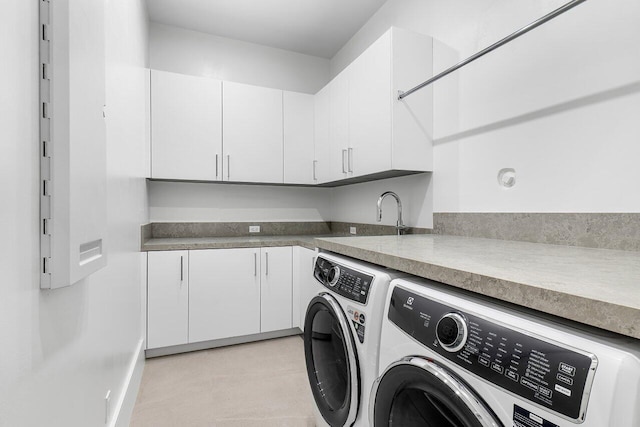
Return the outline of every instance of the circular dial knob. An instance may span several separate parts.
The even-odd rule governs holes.
[[[436,338],[444,350],[451,352],[456,352],[463,348],[467,340],[468,332],[466,321],[462,315],[457,313],[448,313],[439,320],[436,329]]]
[[[327,277],[327,279],[329,286],[334,287],[337,283],[339,279],[340,275],[340,268],[337,266],[333,266],[329,271]]]

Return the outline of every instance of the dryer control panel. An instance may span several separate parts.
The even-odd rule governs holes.
[[[429,349],[487,381],[523,398],[577,421],[584,420],[587,402],[597,363],[596,357],[592,354],[516,330],[504,325],[455,308],[399,287],[394,287],[388,317],[391,322]]]
[[[318,256],[316,262],[314,270],[314,276],[319,282],[332,291],[344,297],[362,304],[366,305],[372,281],[373,283],[374,276],[364,273],[330,261]]]

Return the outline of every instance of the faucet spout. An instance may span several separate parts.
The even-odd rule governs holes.
[[[391,191],[387,191],[382,194],[379,198],[377,202],[377,220],[379,223],[382,219],[382,203],[385,197],[390,196],[396,199],[397,207],[397,222],[396,226],[398,235],[401,235],[403,231],[407,228],[403,223],[402,218],[402,204],[400,198],[396,193]]]

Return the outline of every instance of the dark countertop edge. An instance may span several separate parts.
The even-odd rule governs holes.
[[[640,310],[629,307],[529,285],[432,264],[341,244],[315,239],[315,246],[320,249],[329,251],[379,265],[416,276],[432,280],[489,297],[588,325],[634,338],[640,339]],[[626,322],[615,322],[616,319],[624,318]],[[520,292],[513,292],[515,286],[519,287]],[[620,323],[627,326],[621,328]],[[584,318],[578,315],[584,313]]]

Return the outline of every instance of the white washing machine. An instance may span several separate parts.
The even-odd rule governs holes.
[[[317,287],[315,296],[308,305],[304,325],[304,345],[308,377],[316,405],[316,422],[318,426],[369,426],[368,413],[369,391],[378,374],[379,342],[383,308],[388,288],[392,279],[399,276],[381,267],[328,253],[322,253],[317,256],[314,272]]]
[[[638,340],[627,339],[530,312],[528,314],[484,298],[453,290],[437,283],[414,279],[392,281],[386,300],[384,321],[382,326],[379,377],[372,387],[369,411],[373,426],[546,427],[640,427],[640,346]]]

